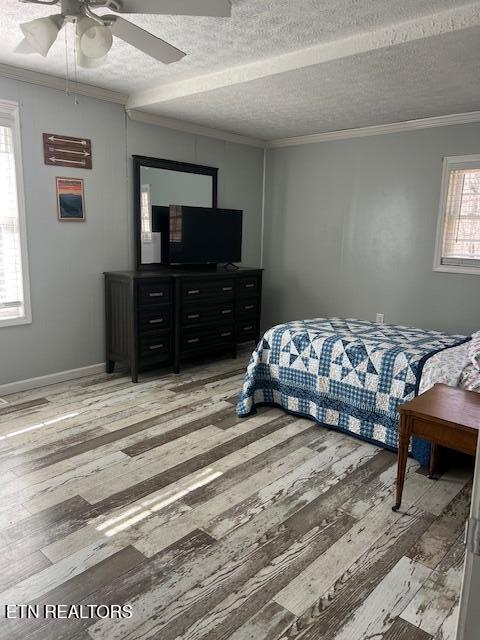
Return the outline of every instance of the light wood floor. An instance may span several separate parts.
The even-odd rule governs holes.
[[[5,604],[132,604],[133,618],[121,620],[0,620],[0,635],[3,640],[37,639],[236,640],[453,640],[463,560],[462,529],[469,510],[471,470],[454,467],[437,482],[429,481],[411,461],[401,513],[391,512],[396,460],[392,453],[269,408],[246,420],[236,418],[234,406],[246,361],[244,357],[188,368],[179,376],[145,377],[135,386],[125,377],[100,375],[10,396],[8,405],[0,407],[0,618]]]

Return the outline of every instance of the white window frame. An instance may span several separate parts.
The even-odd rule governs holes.
[[[476,155],[458,156],[444,157],[443,162],[442,180],[441,189],[440,202],[437,226],[433,271],[440,272],[471,274],[480,275],[480,258],[478,266],[468,265],[442,264],[443,237],[446,212],[449,183],[449,171],[457,169],[480,168],[480,154]]]
[[[152,243],[153,240],[151,226],[152,217],[151,192],[151,184],[146,183],[141,185],[141,239],[143,243]],[[148,220],[147,220],[149,229],[144,231],[144,226],[145,220],[144,216],[143,199],[143,194],[147,194],[148,206]]]
[[[12,133],[16,178],[18,219],[20,242],[24,304],[24,313],[23,317],[0,320],[0,328],[10,326],[30,324],[32,321],[30,291],[29,268],[26,227],[26,214],[23,172],[20,119],[20,112],[18,103],[4,100],[0,100],[0,126],[11,127]]]

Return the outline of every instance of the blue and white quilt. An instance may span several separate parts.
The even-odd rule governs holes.
[[[398,405],[412,399],[418,392],[423,366],[430,356],[466,341],[468,337],[401,326],[386,325],[353,319],[319,318],[278,325],[267,331],[253,353],[247,370],[243,388],[237,406],[238,416],[248,416],[258,404],[276,405],[296,414],[302,415],[388,448],[396,449],[398,438]]]

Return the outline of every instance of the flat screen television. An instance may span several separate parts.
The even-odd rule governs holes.
[[[241,262],[243,212],[238,210],[184,206],[170,206],[168,210],[168,220],[165,224],[165,216],[166,208],[162,207],[158,214],[163,221],[159,223],[157,228],[162,231],[162,263],[170,265],[196,265]]]

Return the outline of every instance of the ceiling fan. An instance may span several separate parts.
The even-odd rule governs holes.
[[[186,53],[116,14],[187,15],[198,16],[229,17],[231,13],[231,0],[19,0],[20,2],[47,6],[60,5],[60,13],[36,19],[19,25],[25,39],[14,49],[18,53],[38,53],[46,57],[65,23],[72,22],[76,24],[76,42],[77,64],[82,67],[95,67],[103,62],[113,43],[113,36],[117,37],[164,64],[170,64],[183,58]],[[108,9],[116,13],[102,15],[96,14],[94,9]]]

